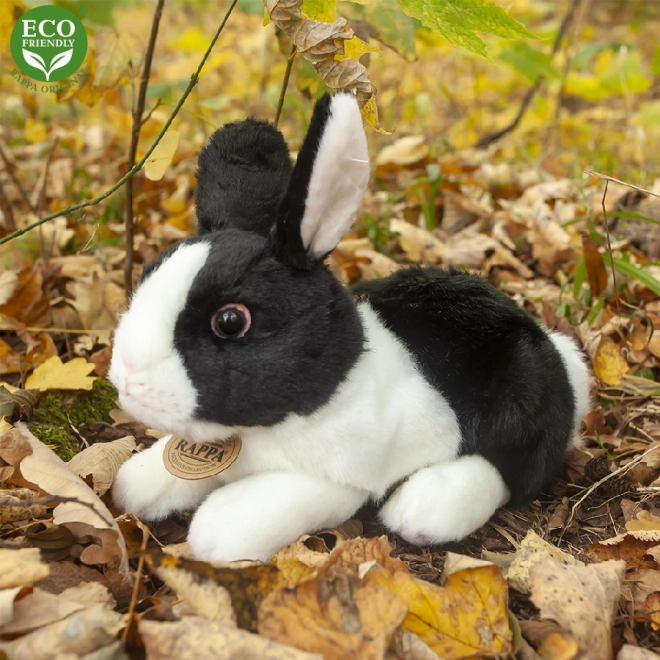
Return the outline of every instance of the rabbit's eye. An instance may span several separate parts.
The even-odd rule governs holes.
[[[245,335],[251,324],[251,318],[249,310],[242,304],[231,303],[220,308],[213,316],[211,320],[211,327],[214,333],[221,338],[239,338]]]

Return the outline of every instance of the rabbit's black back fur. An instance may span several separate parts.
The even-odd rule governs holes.
[[[237,228],[267,236],[276,220],[277,209],[287,188],[292,169],[288,147],[281,133],[269,123],[249,118],[243,121],[228,124],[214,133],[209,142],[200,153],[198,159],[196,206],[198,221],[198,234],[226,228]]]
[[[453,270],[413,267],[384,278],[363,283],[354,288],[354,293],[371,304],[383,322],[408,348],[426,379],[446,397],[457,415],[462,435],[460,455],[479,453],[499,469],[511,493],[511,504],[529,502],[560,468],[572,431],[575,405],[571,388],[563,361],[548,336],[532,318],[503,293],[496,290],[480,277]]]

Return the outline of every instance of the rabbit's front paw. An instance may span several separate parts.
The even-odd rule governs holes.
[[[190,526],[188,544],[193,554],[198,558],[226,561],[249,559],[265,561],[283,547],[296,540],[301,534],[323,528],[338,525],[352,515],[369,496],[366,492],[336,484],[314,476],[295,473],[272,472],[252,475],[222,487],[208,497],[196,513]]]
[[[211,478],[199,480],[186,480],[178,478],[168,472],[163,463],[162,456],[165,445],[171,436],[166,436],[148,449],[133,456],[121,466],[115,480],[112,493],[115,504],[123,511],[131,513],[144,520],[157,520],[165,518],[171,513],[197,507],[206,496],[210,492],[219,486],[217,479]]]

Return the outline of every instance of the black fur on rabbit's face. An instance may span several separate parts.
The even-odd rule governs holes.
[[[363,329],[350,295],[321,263],[347,229],[366,189],[369,175],[368,151],[356,100],[349,94],[323,98],[317,105],[295,167],[292,171],[287,147],[280,133],[266,123],[252,120],[231,124],[216,132],[199,157],[197,203],[201,234],[168,247],[145,271],[140,285],[116,331],[110,377],[119,392],[120,403],[126,411],[147,424],[197,440],[218,438],[218,427],[268,426],[283,420],[288,413],[310,414],[328,400],[356,361],[363,347]]]

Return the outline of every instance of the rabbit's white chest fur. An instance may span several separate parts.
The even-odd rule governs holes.
[[[390,485],[422,467],[455,458],[458,452],[461,436],[456,416],[445,398],[430,386],[416,367],[409,353],[396,337],[384,327],[368,303],[361,303],[358,307],[365,331],[366,351],[327,404],[309,416],[290,415],[281,423],[269,428],[260,427],[239,429],[244,444],[239,458],[223,475],[223,481],[234,481],[250,474],[273,470],[299,470],[325,477],[339,483],[358,487],[376,496],[383,495]]]

